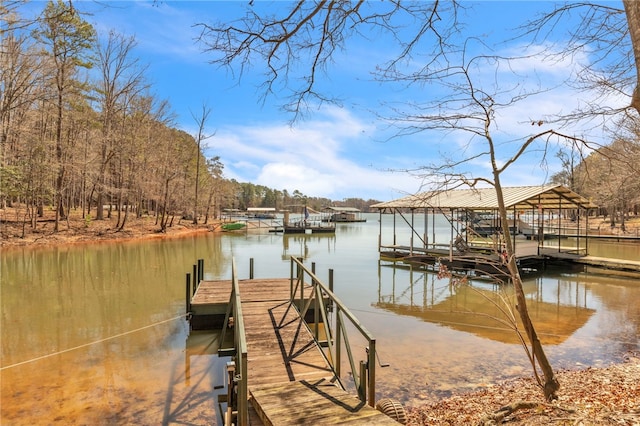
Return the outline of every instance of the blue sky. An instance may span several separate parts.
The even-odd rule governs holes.
[[[322,78],[321,87],[344,100],[340,105],[327,104],[311,109],[305,117],[291,125],[292,116],[281,109],[284,100],[272,95],[263,102],[259,88],[264,70],[258,67],[246,70],[241,80],[228,70],[211,65],[194,40],[201,31],[193,24],[235,19],[242,15],[245,2],[202,1],[155,2],[141,1],[78,1],[75,7],[93,14],[87,18],[103,37],[111,30],[136,38],[138,44],[134,53],[148,68],[147,77],[157,98],[167,99],[176,117],[175,126],[195,135],[197,127],[192,115],[200,113],[203,103],[212,110],[205,131],[213,136],[206,140],[206,156],[220,156],[225,168],[225,177],[275,188],[338,200],[348,197],[387,200],[417,192],[425,181],[400,171],[476,153],[483,146],[464,132],[425,132],[404,137],[393,137],[397,132],[378,116],[389,111],[383,103],[421,101],[445,92],[435,86],[402,90],[398,85],[387,85],[374,81],[370,73],[376,64],[386,60],[393,46],[383,40],[356,40],[350,43],[348,52],[339,52],[333,65]],[[590,94],[574,92],[562,82],[576,69],[571,62],[544,63],[537,57],[517,62],[500,84],[501,88],[534,86],[554,89],[498,113],[494,135],[506,154],[512,151],[511,141],[532,133],[531,121],[543,114],[571,110],[580,102],[588,102]],[[501,43],[515,33],[509,31],[534,16],[537,11],[550,10],[551,2],[464,2],[469,9],[460,17],[465,23],[464,35],[478,35],[496,54],[523,54],[524,40]],[[540,151],[533,150],[503,178],[503,184],[510,186],[543,184],[560,167],[553,155],[547,157],[548,167],[540,167]],[[476,176],[488,176],[489,168],[485,159],[468,165],[465,171]],[[602,139],[597,129],[572,128],[571,133]],[[288,5],[283,2],[268,5],[258,0],[260,6],[279,8]],[[33,2],[31,8],[43,7],[45,2]],[[614,104],[628,101],[624,99],[611,99]],[[589,61],[586,53],[579,60]]]

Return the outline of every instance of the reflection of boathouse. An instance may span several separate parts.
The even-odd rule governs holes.
[[[431,191],[373,205],[380,213],[379,253],[382,260],[399,261],[429,267],[442,263],[455,270],[474,271],[479,274],[494,276],[506,275],[506,267],[501,257],[504,249],[502,226],[498,210],[498,199],[494,188]],[[508,226],[514,246],[517,261],[522,271],[530,271],[539,269],[547,257],[562,253],[582,256],[587,254],[588,211],[597,207],[587,199],[561,185],[536,186],[503,188],[503,200],[508,213]],[[384,214],[393,214],[393,235],[383,235],[382,219]],[[436,220],[446,219],[450,227],[447,236],[437,232]]]
[[[438,280],[435,274],[427,272],[421,273],[412,272],[408,284],[393,281],[393,288],[380,284],[378,299],[372,306],[400,315],[413,317],[458,331],[470,333],[482,338],[509,344],[516,344],[520,342],[518,336],[508,324],[510,317],[517,322],[519,330],[523,330],[519,317],[515,312],[515,298],[512,287],[498,287],[491,285],[475,283],[456,286]],[[585,325],[596,311],[586,306],[586,288],[571,288],[572,284],[558,281],[558,291],[543,294],[540,281],[529,282],[524,288],[528,298],[529,313],[536,326],[539,338],[544,345],[559,345]],[[510,316],[504,313],[511,312]]]

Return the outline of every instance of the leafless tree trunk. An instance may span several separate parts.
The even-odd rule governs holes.
[[[640,113],[640,3],[636,0],[623,0],[623,2],[629,28],[629,32],[631,39],[635,61],[636,81],[636,85],[632,95],[631,106],[634,108]]]
[[[50,49],[49,54],[55,64],[56,111],[55,154],[58,165],[55,187],[54,207],[56,211],[54,231],[58,231],[60,218],[66,217],[63,203],[64,197],[63,192],[67,165],[65,161],[65,147],[63,137],[63,113],[65,109],[66,96],[77,83],[73,80],[76,69],[80,66],[89,67],[89,62],[83,62],[83,55],[90,48],[95,36],[93,28],[77,14],[71,3],[56,3],[50,2],[46,7],[41,27],[35,34],[38,40],[49,45]]]
[[[125,134],[116,132],[118,116],[124,118],[127,101],[147,87],[143,84],[143,75],[145,68],[138,65],[137,59],[131,59],[131,53],[136,45],[134,38],[127,38],[114,32],[110,32],[106,44],[98,46],[98,67],[101,73],[101,79],[98,83],[99,90],[97,92],[101,105],[102,127],[102,136],[100,144],[100,164],[97,182],[95,186],[97,195],[97,205],[96,220],[103,220],[104,195],[107,185],[107,175],[108,165],[116,152],[116,140],[121,141],[126,138]]]
[[[461,66],[452,65],[453,56],[447,56],[450,40],[449,35],[458,30],[456,23],[456,3],[449,3],[451,9],[441,2],[420,3],[413,7],[400,2],[391,2],[370,15],[365,9],[369,4],[363,2],[353,3],[323,1],[312,4],[297,3],[281,16],[262,16],[250,7],[245,18],[229,26],[222,23],[212,26],[201,23],[202,33],[200,40],[214,56],[213,62],[229,66],[235,65],[241,70],[257,58],[265,61],[265,94],[272,91],[279,77],[285,81],[292,80],[291,69],[303,69],[303,85],[289,90],[293,99],[288,105],[297,115],[311,97],[322,102],[332,99],[315,91],[317,79],[336,49],[343,47],[344,40],[358,26],[375,25],[391,34],[401,45],[396,57],[378,68],[378,73],[383,80],[406,83],[408,85],[435,82],[451,90],[441,98],[415,108],[412,112],[398,112],[399,117],[390,119],[399,127],[411,134],[426,130],[448,132],[467,132],[475,143],[479,137],[484,143],[483,149],[472,150],[470,140],[468,157],[444,160],[445,164],[430,168],[429,175],[446,185],[467,185],[473,187],[483,182],[494,186],[500,205],[500,214],[505,231],[503,235],[509,235],[506,209],[504,203],[500,178],[502,173],[522,156],[535,142],[553,137],[565,137],[553,130],[544,130],[521,139],[515,153],[500,161],[491,133],[496,108],[505,108],[532,95],[518,90],[501,87],[494,81],[494,91],[486,90],[474,81],[474,72],[497,64],[501,59],[488,57],[465,60],[466,47],[462,51]],[[549,399],[554,399],[558,384],[529,317],[521,281],[516,264],[513,242],[508,238],[507,247],[511,277],[518,296],[518,310],[530,342],[534,360],[533,367],[537,374],[536,361],[544,376],[544,394]],[[428,35],[432,36],[432,52],[420,51],[421,56],[435,58],[417,71],[403,72],[403,61],[411,59],[411,52],[426,45],[420,43]],[[458,170],[464,163],[489,157],[492,167],[492,178],[470,177]],[[406,17],[408,13],[416,24],[414,35],[404,32],[407,38],[399,40],[401,32],[393,23],[393,18]],[[438,58],[446,57],[445,66],[440,65]],[[298,63],[307,60],[308,67],[300,67]],[[448,31],[442,31],[442,25],[449,24]]]
[[[195,188],[194,199],[193,224],[198,224],[198,203],[200,176],[200,162],[202,154],[201,151],[201,145],[202,141],[210,137],[204,134],[204,128],[208,119],[211,109],[202,104],[202,109],[201,114],[196,117],[192,112],[192,117],[198,126],[198,132],[195,139],[197,147],[196,154]]]

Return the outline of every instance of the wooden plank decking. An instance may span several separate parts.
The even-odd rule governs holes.
[[[606,258],[587,255],[587,256],[578,255],[564,252],[558,252],[557,248],[548,248],[540,251],[542,254],[550,258],[569,261],[585,265],[600,267],[614,271],[640,273],[640,261],[635,261],[623,259]]]
[[[288,305],[290,285],[289,279],[255,279],[239,281],[240,294],[247,344],[249,398],[264,425],[325,424],[362,424],[393,425],[398,423],[335,385],[335,377],[321,349],[315,342],[310,332],[301,321],[297,311]],[[191,303],[194,312],[208,310],[207,306],[228,304],[231,285],[230,281],[201,281]]]

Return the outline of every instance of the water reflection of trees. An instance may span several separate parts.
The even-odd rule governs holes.
[[[640,344],[640,302],[640,278],[629,276],[623,276],[619,277],[594,273],[587,273],[580,277],[582,284],[589,288],[590,298],[604,308],[606,314],[598,328],[602,334],[619,346],[621,353],[638,351]]]
[[[515,310],[515,297],[512,286],[474,282],[464,285],[454,285],[450,279],[438,279],[435,273],[424,271],[415,271],[411,268],[407,271],[399,271],[395,268],[391,268],[391,279],[382,279],[383,273],[379,274],[378,300],[373,306],[399,315],[412,316],[422,320],[472,334],[484,338],[511,344],[520,343],[517,334],[505,324],[504,308]],[[525,288],[528,298],[530,314],[535,322],[543,344],[550,345],[560,344],[586,324],[596,310],[587,306],[588,297],[585,286],[575,282],[563,283],[559,280],[537,278],[526,283]],[[518,321],[518,326],[522,331],[522,326]]]

